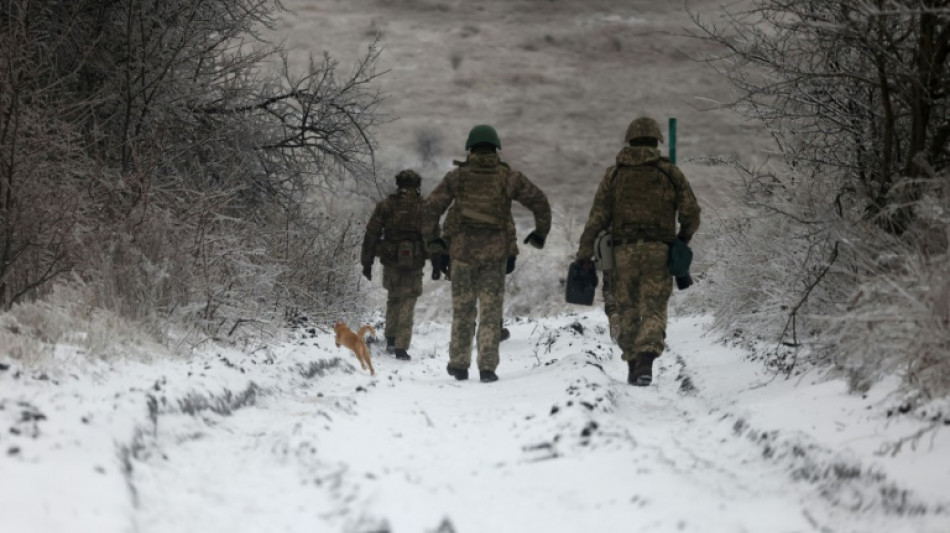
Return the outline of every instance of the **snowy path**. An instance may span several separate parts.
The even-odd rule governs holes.
[[[606,339],[601,317],[594,313],[575,318],[516,324],[503,348],[499,383],[457,382],[445,373],[444,351],[449,330],[435,325],[417,335],[414,361],[399,363],[375,347],[376,379],[362,373],[328,372],[306,387],[268,396],[228,417],[165,415],[159,419],[156,452],[135,465],[133,477],[138,507],[134,521],[139,533],[239,531],[447,532],[604,531],[791,532],[948,531],[949,517],[858,467],[842,473],[827,451],[749,426],[721,396],[690,390],[692,367],[704,360],[705,383],[733,372],[714,360],[725,348],[709,345],[696,321],[678,320],[670,330],[672,350],[662,358],[656,386],[645,389],[628,387],[617,349]],[[317,347],[295,346],[297,357],[312,351],[314,358],[345,354]],[[916,505],[931,508],[924,514],[907,512]]]

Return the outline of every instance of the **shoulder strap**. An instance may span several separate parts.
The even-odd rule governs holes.
[[[672,176],[672,174],[660,165],[661,159],[652,164],[662,173],[667,177],[674,189],[674,190],[678,192],[680,190]]]
[[[638,165],[632,165],[632,167],[654,167],[667,177],[670,183],[674,190],[678,192],[680,189],[673,178],[671,173],[660,165],[662,158],[654,162],[646,163]],[[618,172],[616,164],[611,177],[616,177],[617,172]]]

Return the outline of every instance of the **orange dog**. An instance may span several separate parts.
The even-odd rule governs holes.
[[[368,330],[376,338],[376,332],[369,324],[362,326],[355,334],[345,323],[337,321],[333,325],[336,336],[335,341],[337,347],[344,345],[352,351],[356,356],[364,370],[368,368],[372,376],[376,375],[370,359],[370,352],[364,340],[364,336]]]

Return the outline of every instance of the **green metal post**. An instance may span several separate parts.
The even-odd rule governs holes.
[[[677,132],[676,128],[677,124],[677,118],[669,118],[668,122],[669,154],[669,158],[672,163],[676,165],[676,150]]]

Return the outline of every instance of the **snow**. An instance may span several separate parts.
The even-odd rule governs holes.
[[[889,383],[863,396],[848,395],[842,382],[812,373],[792,379],[770,376],[741,349],[714,342],[703,317],[681,317],[670,322],[670,350],[660,359],[654,386],[639,389],[625,384],[626,369],[608,336],[602,311],[510,322],[512,339],[503,343],[498,383],[458,382],[445,373],[449,325],[435,321],[417,325],[410,362],[397,361],[373,343],[375,378],[360,370],[354,356],[336,346],[328,327],[316,324],[289,332],[287,339],[251,353],[211,345],[188,359],[155,352],[147,361],[118,360],[94,363],[63,344],[50,364],[27,366],[0,353],[0,412],[0,532],[9,533],[76,531],[153,533],[191,531],[467,532],[471,531],[936,532],[950,531],[946,482],[950,473],[950,443],[943,429],[895,454],[877,452],[924,427],[909,417],[886,417]]]

